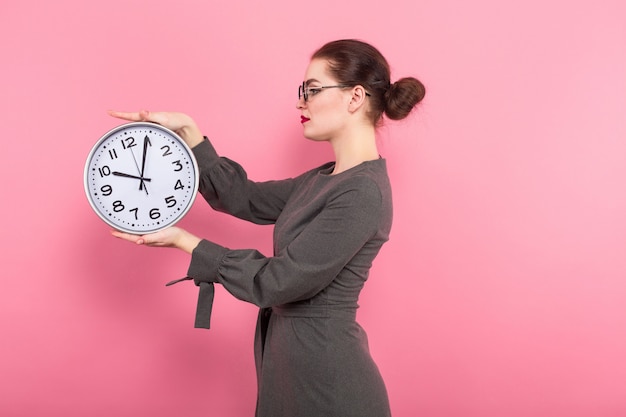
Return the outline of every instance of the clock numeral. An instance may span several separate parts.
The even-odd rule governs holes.
[[[118,212],[119,212],[123,211],[125,207],[122,202],[123,201],[117,200],[113,202],[113,211]]]
[[[168,208],[170,208],[174,207],[177,203],[177,202],[174,197],[175,196],[172,196],[165,198],[165,200],[166,203]]]
[[[111,159],[117,159],[118,157],[116,150],[117,149],[110,149],[108,152]]]
[[[104,196],[108,196],[112,194],[113,190],[111,186],[109,185],[103,185],[100,189],[102,193]]]
[[[159,149],[164,150],[165,150],[162,156],[164,157],[167,156],[172,155],[172,151],[171,153],[170,148],[168,145],[165,145]]]
[[[180,180],[177,180],[177,181],[174,188],[176,190],[184,189],[184,186]]]
[[[183,165],[181,164],[180,160],[176,160],[171,163],[177,167],[178,168],[173,170],[175,171],[181,171],[183,169]]]
[[[98,169],[99,172],[101,177],[103,177],[107,176],[111,174],[111,171],[109,167],[105,165],[99,168]]]
[[[161,217],[161,215],[158,208],[154,208],[150,210],[149,215],[152,220],[157,219]]]
[[[135,220],[138,220],[138,208],[134,208],[129,210],[130,212],[134,212]]]
[[[128,149],[136,146],[135,139],[132,137],[122,138],[121,142],[124,149]]]

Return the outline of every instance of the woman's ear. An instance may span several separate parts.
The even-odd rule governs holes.
[[[356,112],[365,105],[366,91],[361,85],[356,85],[358,86],[353,87],[351,91],[352,92],[351,99],[349,105],[349,112]]]

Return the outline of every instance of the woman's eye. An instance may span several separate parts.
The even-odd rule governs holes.
[[[308,90],[308,94],[311,95],[315,95],[321,92],[321,89],[319,88],[309,88]]]

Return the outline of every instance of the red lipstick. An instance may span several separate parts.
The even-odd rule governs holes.
[[[303,116],[301,116],[301,123],[303,124],[309,121],[310,119]]]

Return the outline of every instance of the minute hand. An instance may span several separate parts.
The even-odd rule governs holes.
[[[113,171],[112,174],[116,176],[131,178],[140,180],[141,181],[151,181],[151,179],[124,173],[116,171]]]
[[[142,177],[142,180],[140,181],[139,190],[142,190],[144,185],[143,180],[144,173],[147,153],[147,147],[152,144],[151,143],[149,138],[147,135],[144,137],[143,148],[142,163],[140,176]]]

